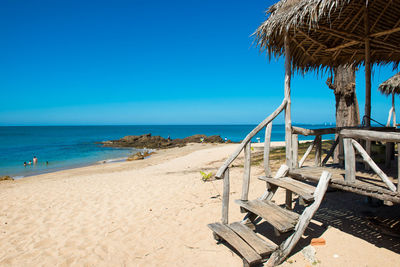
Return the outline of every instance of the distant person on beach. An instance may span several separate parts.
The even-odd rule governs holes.
[[[46,167],[49,163],[48,160],[47,162],[46,160]]]
[[[32,164],[31,160],[29,160],[28,165],[31,165]]]
[[[202,136],[200,139],[201,144],[202,143],[204,142],[204,138]]]
[[[25,161],[24,164],[25,168],[27,164]]]
[[[228,140],[227,137],[225,137],[225,144]]]
[[[36,165],[38,161],[37,157],[35,155],[33,158],[33,164]]]

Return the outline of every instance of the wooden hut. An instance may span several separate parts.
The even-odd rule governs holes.
[[[371,156],[371,142],[397,143],[400,150],[400,134],[392,127],[371,127],[371,69],[373,65],[392,64],[396,67],[400,60],[400,0],[385,1],[381,0],[282,0],[269,8],[267,12],[268,19],[255,32],[255,42],[259,48],[271,57],[285,56],[284,99],[279,107],[246,136],[236,150],[225,162],[217,172],[216,178],[224,178],[221,223],[209,224],[217,240],[225,240],[243,256],[245,266],[267,260],[268,267],[279,264],[288,256],[306,228],[311,218],[321,202],[329,181],[329,186],[393,203],[400,203],[400,184],[398,180],[400,172],[400,163],[396,169],[390,169],[393,155],[392,145],[386,145],[386,164],[383,166],[375,162]],[[348,64],[364,65],[366,86],[365,103],[365,125],[361,127],[349,127],[321,129],[307,129],[291,126],[291,77],[293,71],[303,72],[311,70],[317,71]],[[265,177],[259,177],[267,183],[267,191],[256,200],[248,200],[250,181],[251,140],[261,129],[265,129],[264,158]],[[242,222],[229,223],[229,167],[243,150],[245,156],[242,192],[241,199],[236,202],[246,215]],[[285,114],[286,165],[282,165],[279,171],[272,177],[269,166],[270,141],[272,122],[283,110]],[[251,229],[257,218],[261,218],[267,221],[279,232],[293,232],[280,246],[258,239]],[[299,161],[298,151],[298,135],[310,135],[316,137]],[[301,214],[292,213],[292,193],[294,193],[310,204]],[[278,186],[286,189],[286,210],[274,204],[271,200]],[[337,138],[325,156],[322,155],[321,141],[324,134],[336,134]],[[305,166],[305,160],[312,151],[316,151],[314,166]],[[337,145],[339,148],[339,163],[328,163]],[[304,179],[318,183],[316,188],[304,183]]]
[[[386,126],[389,127],[392,120],[392,126],[394,127],[398,126],[396,124],[395,102],[395,96],[396,94],[400,94],[400,73],[397,73],[397,74],[380,84],[379,88],[377,89],[383,94],[388,95],[392,95],[392,106],[389,112],[388,118]]]

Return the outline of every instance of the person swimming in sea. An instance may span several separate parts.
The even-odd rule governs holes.
[[[38,161],[37,157],[35,155],[33,158],[33,164],[36,165]]]
[[[32,163],[31,159],[30,161],[29,159],[28,165],[31,165]]]
[[[26,161],[25,163],[24,161],[24,167],[28,166],[27,165]]]

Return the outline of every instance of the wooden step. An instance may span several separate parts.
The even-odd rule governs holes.
[[[248,201],[236,200],[235,202],[245,209],[261,217],[275,227],[278,231],[283,232],[287,232],[293,230],[298,220],[299,216],[297,213],[284,209],[272,202],[267,200],[263,201],[256,199],[258,200]]]
[[[216,234],[223,239],[238,251],[241,255],[248,263],[249,265],[256,264],[261,262],[262,258],[257,252],[228,226],[220,223],[214,223],[212,224],[208,224],[208,227]]]
[[[265,181],[267,181],[266,182],[282,188],[284,188],[302,197],[305,201],[310,202],[314,200],[314,198],[313,194],[315,190],[315,187],[301,182],[294,179],[288,177],[276,178],[270,178],[263,176],[262,176],[258,178]]]
[[[243,239],[260,255],[264,258],[265,257],[269,255],[279,247],[273,242],[267,239],[262,239],[252,230],[240,222],[236,222],[229,225],[229,227],[238,235]]]

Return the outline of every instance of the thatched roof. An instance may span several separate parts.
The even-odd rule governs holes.
[[[378,89],[378,90],[384,94],[388,95],[393,93],[398,94],[400,94],[400,72],[398,73],[389,79],[382,83],[380,85]]]
[[[400,61],[400,0],[283,0],[270,7],[266,13],[269,18],[255,31],[255,42],[261,51],[265,50],[270,57],[284,55],[284,38],[286,31],[289,35],[293,69],[302,70],[317,69],[348,64],[360,65],[364,62],[365,54],[365,40],[368,35],[370,41],[371,53],[371,63],[393,63],[397,66]]]

